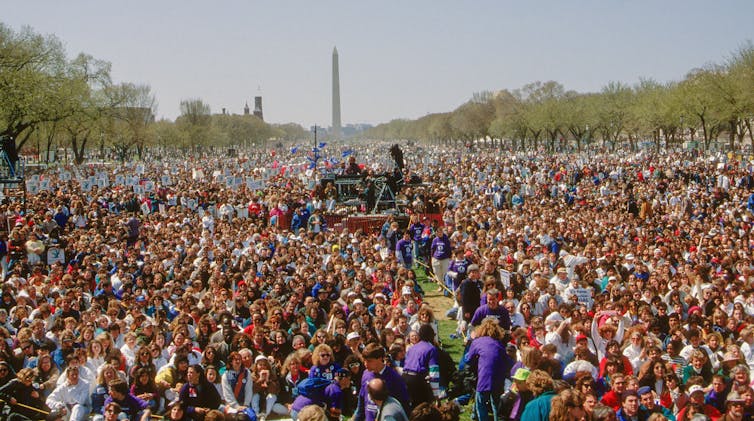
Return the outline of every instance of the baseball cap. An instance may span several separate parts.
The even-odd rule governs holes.
[[[360,338],[360,334],[357,332],[349,332],[347,336],[347,340],[357,339]]]
[[[351,372],[349,370],[342,368],[341,368],[336,371],[336,376],[340,378],[349,377],[351,376]]]
[[[642,386],[644,387],[640,387],[637,392],[639,396],[645,395],[646,394],[651,393],[652,390],[651,387],[647,386]]]
[[[475,271],[481,270],[477,264],[473,264],[468,267],[468,272]]]
[[[515,373],[512,377],[513,380],[524,381],[526,381],[530,374],[530,370],[529,370],[525,368],[518,368]]]
[[[696,385],[694,385],[690,387],[688,391],[688,394],[691,395],[694,393],[699,392],[704,393],[704,389],[702,386]]]

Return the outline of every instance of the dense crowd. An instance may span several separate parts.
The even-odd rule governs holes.
[[[0,242],[3,281],[0,308],[0,397],[6,419],[147,419],[159,415],[172,420],[262,420],[266,418],[382,420],[455,420],[463,407],[477,420],[633,420],[750,419],[754,412],[751,370],[754,366],[754,300],[751,227],[754,205],[752,165],[740,157],[681,152],[656,157],[648,152],[592,153],[554,155],[406,148],[405,181],[417,175],[426,183],[403,184],[396,196],[410,217],[407,225],[392,215],[376,232],[327,226],[325,213],[354,211],[339,202],[335,188],[318,183],[321,172],[374,174],[386,170],[379,145],[348,150],[356,162],[307,170],[293,153],[245,155],[239,158],[163,159],[136,166],[53,168],[36,177],[25,205],[6,199],[0,208],[9,225]],[[435,280],[450,309],[431,308],[417,279],[417,272]],[[442,346],[445,341],[464,341],[464,357],[455,362]],[[440,337],[438,317],[456,319],[457,329],[450,337]]]

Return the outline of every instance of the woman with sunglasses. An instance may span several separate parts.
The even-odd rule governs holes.
[[[318,377],[333,381],[335,378],[335,373],[342,367],[334,361],[332,348],[326,344],[319,344],[314,350],[312,356],[312,366],[309,372],[309,377],[313,378]]]
[[[15,378],[14,371],[10,365],[5,361],[0,361],[0,387],[1,387],[8,383]]]
[[[136,379],[136,372],[142,369],[147,370],[152,378],[154,378],[157,372],[157,370],[152,360],[152,354],[149,346],[145,345],[146,346],[141,346],[135,354],[135,359],[134,363],[129,372],[129,378],[132,386]]]
[[[41,398],[41,394],[36,389],[33,384],[34,378],[33,370],[29,368],[24,368],[17,373],[16,378],[10,381],[0,388],[0,399],[11,405],[12,412],[21,415],[30,419],[37,419],[44,418],[44,413],[39,411],[49,412],[50,410]]]
[[[225,372],[226,368],[226,364],[222,360],[217,349],[217,345],[210,344],[205,348],[202,359],[201,364],[205,369],[211,365],[215,367],[217,371],[220,376]]]

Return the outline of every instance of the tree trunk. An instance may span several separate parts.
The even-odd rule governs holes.
[[[730,151],[734,151],[735,149],[735,142],[737,127],[737,123],[734,119],[729,122],[729,147]]]

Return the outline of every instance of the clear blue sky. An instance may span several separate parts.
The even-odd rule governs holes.
[[[514,89],[536,80],[555,80],[576,92],[597,91],[609,81],[633,83],[644,77],[665,81],[681,79],[689,69],[711,62],[721,62],[748,39],[754,41],[754,1],[651,0],[599,0],[505,1],[501,0],[317,1],[257,1],[135,0],[119,1],[47,0],[32,1],[0,0],[0,21],[18,30],[24,24],[42,33],[58,35],[71,57],[82,51],[111,62],[114,80],[150,84],[158,100],[158,116],[174,119],[178,115],[180,99],[201,98],[217,113],[223,107],[239,114],[261,86],[267,122],[329,125],[331,121],[331,51],[337,45],[340,61],[342,119],[344,123],[380,123],[396,118],[417,118],[428,113],[450,111],[470,98],[472,93],[485,90]]]

